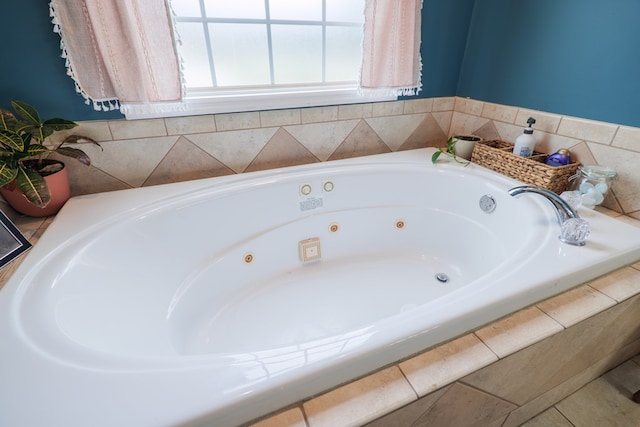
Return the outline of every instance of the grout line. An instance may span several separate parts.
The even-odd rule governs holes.
[[[562,411],[554,405],[552,408],[556,410],[571,426],[576,427],[564,413],[562,413]]]
[[[310,427],[310,423],[308,417],[305,410],[304,411],[304,406],[302,403],[299,405],[295,407],[297,408],[301,411],[304,423],[305,423],[305,426]]]
[[[397,363],[392,366],[395,366],[400,372],[405,381],[407,382],[413,391],[416,398],[411,402],[414,402],[420,399],[421,397],[420,395],[410,380],[402,369],[400,365],[400,363]]]

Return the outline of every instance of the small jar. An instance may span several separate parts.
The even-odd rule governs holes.
[[[570,178],[571,183],[571,190],[580,192],[583,206],[591,208],[601,204],[607,195],[616,176],[616,171],[609,167],[597,165],[584,165],[579,168],[577,173]]]

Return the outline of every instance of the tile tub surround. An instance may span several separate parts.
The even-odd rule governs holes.
[[[561,148],[570,148],[575,159],[584,164],[599,164],[614,167],[620,174],[603,206],[640,219],[640,176],[634,171],[640,159],[640,129],[463,98],[445,97],[350,105],[127,121],[121,120],[83,122],[72,132],[89,136],[103,144],[104,152],[92,145],[82,146],[92,157],[93,166],[86,167],[75,162],[67,162],[72,188],[72,195],[78,195],[224,175],[429,146],[444,146],[450,134],[476,134],[485,138],[513,141],[521,134],[529,116],[536,116],[535,133],[538,150],[551,153]],[[60,131],[53,138],[62,138],[66,134]]]

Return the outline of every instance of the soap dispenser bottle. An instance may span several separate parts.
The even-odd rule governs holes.
[[[537,121],[531,116],[527,121],[528,127],[524,129],[524,133],[516,139],[513,151],[514,154],[524,157],[529,157],[533,154],[536,143],[536,139],[533,135],[533,131],[532,126]]]

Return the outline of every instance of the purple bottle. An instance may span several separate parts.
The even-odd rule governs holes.
[[[545,162],[546,164],[554,167],[567,165],[571,163],[571,155],[569,150],[563,148],[559,150],[555,153],[548,156]]]

